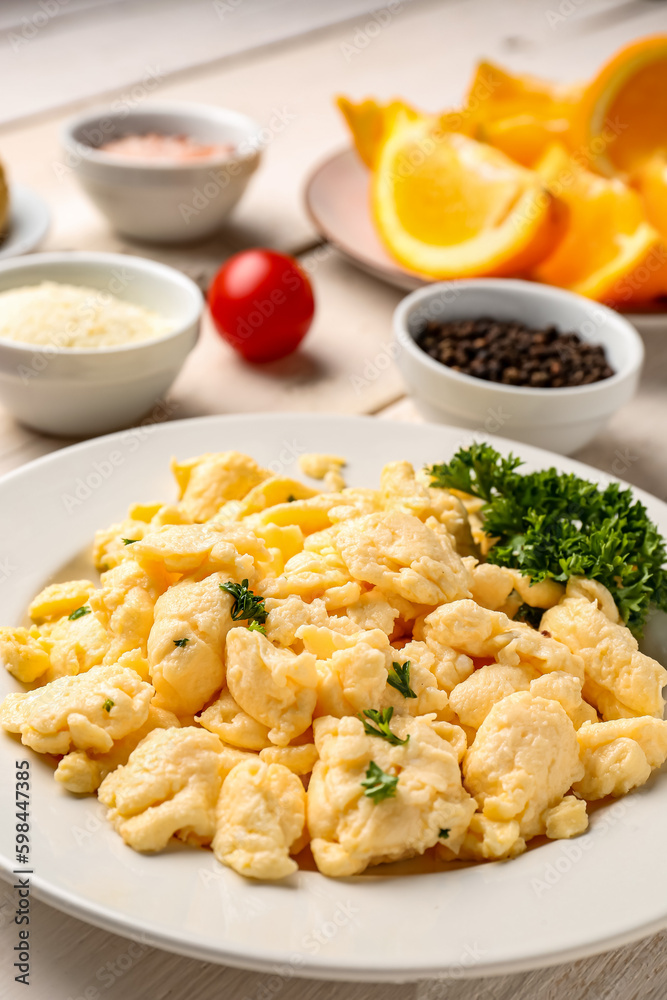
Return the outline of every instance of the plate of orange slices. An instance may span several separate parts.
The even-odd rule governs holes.
[[[336,101],[349,127],[354,147],[331,156],[312,173],[306,189],[306,206],[318,230],[358,265],[399,287],[412,289],[427,282],[475,277],[502,276],[529,278],[567,289],[641,317],[642,326],[664,325],[667,308],[667,141],[664,126],[667,116],[667,34],[640,39],[621,50],[590,80],[582,84],[558,85],[533,77],[515,75],[491,63],[479,63],[461,108],[434,114],[422,112],[399,98],[384,104],[372,98],[356,103],[341,95]]]

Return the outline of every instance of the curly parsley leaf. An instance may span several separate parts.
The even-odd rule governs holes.
[[[387,683],[398,691],[406,698],[416,698],[417,696],[410,686],[410,662],[409,660],[402,664],[395,661],[392,664],[392,668],[388,674]]]
[[[365,773],[365,779],[361,783],[365,790],[364,795],[372,799],[376,804],[387,798],[396,796],[396,788],[398,781],[398,776],[391,775],[385,772],[373,761],[371,761],[368,768]]]
[[[187,638],[182,638],[174,640],[173,639],[174,646],[182,648],[186,646],[186,645],[190,640]]]
[[[396,746],[406,744],[409,740],[409,735],[404,739],[400,738],[390,730],[389,726],[394,710],[392,706],[381,710],[368,709],[359,714],[359,717],[363,723],[365,734],[382,738],[392,745]],[[375,723],[377,728],[370,723]]]
[[[107,698],[103,704],[103,708],[108,714],[114,705],[114,701],[109,698]]]
[[[219,585],[221,589],[232,595],[234,599],[230,612],[233,620],[252,620],[261,625],[266,621],[267,613],[264,604],[264,599],[254,594],[248,587],[248,579],[244,579],[241,584],[230,581]]]
[[[257,631],[266,637],[266,631],[265,626],[256,620],[253,620],[248,623],[247,627],[249,631]]]
[[[493,447],[485,443],[474,442],[468,449],[459,449],[450,462],[431,466],[428,470],[432,480],[432,485],[461,491],[481,498],[489,502],[495,494],[504,492],[504,488],[516,478],[514,471],[521,463],[521,459],[511,454],[506,458],[502,457]]]
[[[75,610],[68,616],[68,620],[74,621],[86,615],[91,613],[92,609],[89,607],[84,605]]]
[[[624,622],[640,638],[651,603],[667,612],[667,581],[665,541],[649,518],[645,506],[633,497],[632,491],[614,482],[603,488],[574,474],[559,473],[555,468],[522,474],[515,471],[520,461],[511,455],[506,459],[488,444],[476,444],[457,452],[451,462],[429,467],[432,485],[455,489],[480,497],[485,501],[481,510],[486,534],[495,540],[487,556],[488,562],[519,569],[536,583],[548,578],[563,582],[575,575],[597,580],[611,592]]]

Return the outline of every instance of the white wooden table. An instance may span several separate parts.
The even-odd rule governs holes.
[[[285,410],[375,413],[381,418],[418,420],[393,364],[377,372],[360,392],[352,376],[368,372],[391,343],[390,316],[401,294],[354,269],[316,235],[302,208],[302,190],[307,173],[318,160],[347,140],[332,103],[332,94],[403,96],[427,108],[444,107],[461,99],[477,57],[486,56],[522,70],[562,79],[583,78],[628,39],[667,28],[667,6],[651,0],[512,0],[501,5],[493,0],[417,0],[396,4],[380,31],[366,29],[379,5],[368,0],[338,0],[335,5],[313,0],[136,0],[52,0],[52,14],[31,34],[41,7],[26,0],[5,0],[0,7],[0,94],[0,154],[13,179],[32,186],[48,199],[55,219],[44,249],[113,249],[152,256],[180,267],[205,287],[222,260],[236,249],[261,244],[297,254],[311,273],[318,303],[318,316],[302,353],[261,371],[244,366],[206,325],[204,334],[169,395],[171,418],[221,412]],[[152,68],[160,79],[150,96],[231,105],[265,123],[278,108],[290,121],[269,143],[264,164],[226,231],[216,239],[186,250],[160,250],[127,243],[115,237],[69,176],[57,179],[59,126],[74,109],[126,94]],[[29,993],[13,982],[11,948],[15,940],[11,891],[0,882],[0,999],[29,996],[38,1000],[207,1000],[214,997],[255,1000],[358,1000],[445,1000],[645,1000],[667,996],[666,933],[600,957],[557,968],[495,979],[455,980],[399,986],[321,983],[242,972],[166,954],[90,927],[35,901],[33,911],[33,976]],[[578,458],[667,499],[664,429],[667,425],[667,328],[646,336],[647,362],[639,395]],[[0,410],[0,474],[67,443],[26,431]]]

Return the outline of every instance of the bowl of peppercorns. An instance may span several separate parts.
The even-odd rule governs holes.
[[[394,315],[394,329],[399,348],[397,362],[416,405],[426,419],[507,437],[568,455],[588,443],[616,411],[631,399],[636,390],[644,357],[643,342],[633,326],[614,310],[565,290],[526,281],[505,279],[472,279],[433,284],[409,294],[398,306]]]

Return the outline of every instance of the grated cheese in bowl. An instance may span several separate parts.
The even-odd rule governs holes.
[[[172,324],[168,319],[140,306],[121,300],[109,292],[88,287],[46,281],[37,285],[21,287],[0,292],[0,338],[23,343],[77,350],[121,346],[157,338],[170,332]]]

